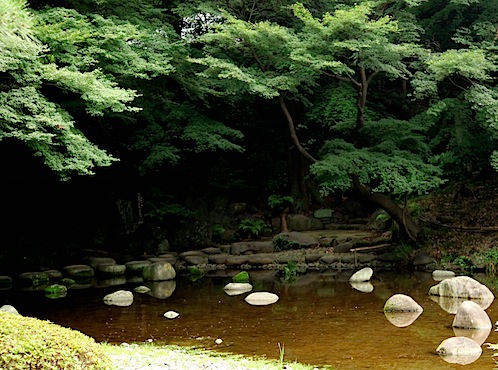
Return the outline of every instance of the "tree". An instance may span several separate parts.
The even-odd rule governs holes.
[[[418,57],[427,52],[416,43],[413,25],[404,26],[388,15],[378,14],[380,3],[363,2],[351,6],[343,5],[331,13],[326,13],[321,19],[315,18],[301,3],[291,7],[303,25],[296,31],[268,22],[248,22],[237,19],[225,12],[221,13],[223,21],[213,26],[213,31],[198,38],[205,44],[203,50],[206,56],[191,60],[207,68],[198,75],[209,81],[209,93],[219,96],[231,96],[242,92],[277,100],[286,119],[290,136],[296,148],[312,164],[311,171],[319,180],[324,192],[355,187],[359,192],[384,209],[399,223],[410,238],[416,239],[420,229],[408,213],[383,193],[398,195],[425,192],[441,184],[439,169],[428,162],[430,155],[424,142],[423,132],[428,128],[413,121],[401,121],[389,117],[367,123],[365,117],[368,89],[374,77],[381,76],[385,79],[406,79],[411,77],[410,67]],[[334,139],[326,140],[318,159],[309,152],[298,139],[295,120],[287,104],[289,99],[305,102],[319,83],[324,83],[324,76],[351,83],[357,92],[354,127],[335,127],[331,135]],[[395,135],[385,135],[390,130],[397,130]]]
[[[22,141],[33,151],[34,155],[42,157],[46,165],[64,179],[75,173],[84,174],[92,174],[94,166],[107,166],[117,159],[92,143],[76,127],[72,115],[57,102],[53,100],[47,90],[53,89],[59,93],[70,93],[76,95],[89,115],[98,116],[110,111],[119,112],[135,110],[128,105],[137,95],[133,90],[121,88],[99,70],[83,71],[68,65],[58,65],[51,60],[49,45],[44,45],[38,36],[37,18],[27,10],[25,1],[19,0],[5,0],[0,6],[0,83],[0,140],[13,139]]]

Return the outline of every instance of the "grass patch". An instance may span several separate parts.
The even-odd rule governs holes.
[[[146,369],[147,366],[162,365],[167,364],[171,368],[178,370],[188,370],[200,368],[210,369],[211,368],[215,369],[222,368],[228,370],[251,370],[253,369],[282,370],[284,364],[288,364],[294,370],[333,369],[329,367],[316,367],[295,362],[284,362],[282,350],[280,352],[280,360],[271,360],[264,358],[256,358],[233,354],[195,348],[170,345],[161,346],[150,343],[137,344],[123,345],[103,344],[104,351],[111,359],[117,370],[142,368]],[[283,347],[276,347],[276,350]]]

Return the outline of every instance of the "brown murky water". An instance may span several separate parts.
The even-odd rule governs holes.
[[[427,295],[428,289],[436,283],[428,272],[404,275],[378,274],[372,282],[374,289],[370,294],[353,289],[347,281],[352,272],[329,272],[325,273],[307,273],[290,285],[271,278],[271,273],[261,280],[253,281],[254,291],[269,291],[279,294],[279,302],[269,306],[251,306],[244,301],[246,294],[230,297],[222,290],[229,278],[206,277],[194,283],[178,277],[174,293],[167,299],[158,299],[147,295],[135,294],[134,304],[128,307],[105,306],[102,302],[103,296],[118,289],[132,288],[128,286],[71,290],[65,299],[50,300],[34,292],[0,292],[0,304],[7,303],[14,305],[23,314],[50,320],[59,324],[79,330],[93,337],[98,341],[121,342],[139,342],[151,339],[159,343],[190,345],[212,348],[222,351],[273,358],[279,358],[279,343],[284,346],[285,360],[320,365],[328,365],[335,369],[491,369],[495,367],[492,356],[493,352],[483,345],[483,354],[477,361],[465,366],[448,363],[435,354],[435,349],[445,339],[456,335],[451,327],[453,315],[445,311]],[[412,325],[402,328],[392,325],[383,314],[384,302],[395,293],[410,294],[425,310]],[[498,304],[496,301],[486,310],[494,324],[498,318]],[[168,320],[162,316],[168,309],[181,313],[178,319]],[[485,342],[498,343],[498,335],[493,329]],[[220,346],[213,343],[218,337],[224,341]],[[496,294],[494,287],[487,284]]]

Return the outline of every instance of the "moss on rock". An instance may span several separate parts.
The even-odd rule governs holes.
[[[0,368],[14,370],[34,369],[105,370],[112,368],[110,361],[99,344],[89,337],[77,331],[62,327],[50,322],[8,313],[0,312]]]

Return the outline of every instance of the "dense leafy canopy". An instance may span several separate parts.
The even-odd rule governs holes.
[[[0,145],[21,142],[64,180],[76,174],[94,174],[96,169],[120,161],[119,168],[137,183],[143,181],[162,192],[158,204],[167,199],[171,204],[187,193],[291,194],[293,198],[308,201],[307,191],[317,184],[324,194],[351,190],[357,181],[375,193],[398,197],[425,193],[448,181],[498,167],[497,135],[498,123],[498,89],[496,84],[498,35],[496,17],[498,1],[438,0],[385,1],[381,0],[333,1],[310,0],[301,2],[276,0],[252,1],[165,1],[141,0],[130,3],[116,0],[44,1],[3,0],[0,5]]]

